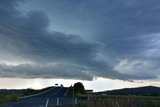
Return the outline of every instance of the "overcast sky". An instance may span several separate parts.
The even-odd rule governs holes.
[[[93,82],[95,78],[104,78],[112,80],[133,81],[141,80],[146,81],[155,81],[159,82],[160,76],[160,4],[160,0],[92,0],[0,0],[0,78],[14,78],[33,79],[37,78],[50,79],[68,79],[85,80]]]

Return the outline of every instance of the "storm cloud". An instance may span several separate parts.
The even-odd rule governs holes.
[[[128,80],[131,79],[154,79],[158,78],[160,69],[158,65],[160,57],[159,52],[159,43],[160,20],[159,16],[160,4],[157,0],[151,2],[148,0],[145,2],[144,0],[140,1],[136,0],[132,1],[122,0],[118,1],[102,0],[98,1],[94,0],[78,0],[76,1],[70,0],[66,2],[65,0],[60,1],[56,0],[52,1],[36,0],[27,1],[7,0],[1,0],[0,3],[0,62],[0,77],[7,77],[30,78],[66,78],[92,80],[95,77],[103,77],[107,78]]]

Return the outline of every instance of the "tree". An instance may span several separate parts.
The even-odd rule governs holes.
[[[82,83],[80,82],[78,82],[74,84],[74,91],[75,95],[85,94],[85,89]]]

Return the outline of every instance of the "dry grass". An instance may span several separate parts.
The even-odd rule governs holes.
[[[98,96],[94,97],[93,97],[89,100],[85,101],[85,103],[83,104],[71,105],[59,106],[62,107],[160,107],[160,98],[158,97],[144,97],[140,96],[136,97],[132,96],[115,96],[99,97],[101,96],[97,97]],[[56,106],[52,106],[50,107],[54,107]]]

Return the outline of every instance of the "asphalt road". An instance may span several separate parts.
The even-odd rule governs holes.
[[[42,93],[30,96],[24,97],[23,97],[17,101],[1,105],[0,106],[1,107],[46,107],[46,105],[57,105],[57,103],[60,105],[70,104],[74,104],[75,102],[73,98],[73,87],[55,87],[51,89]]]

